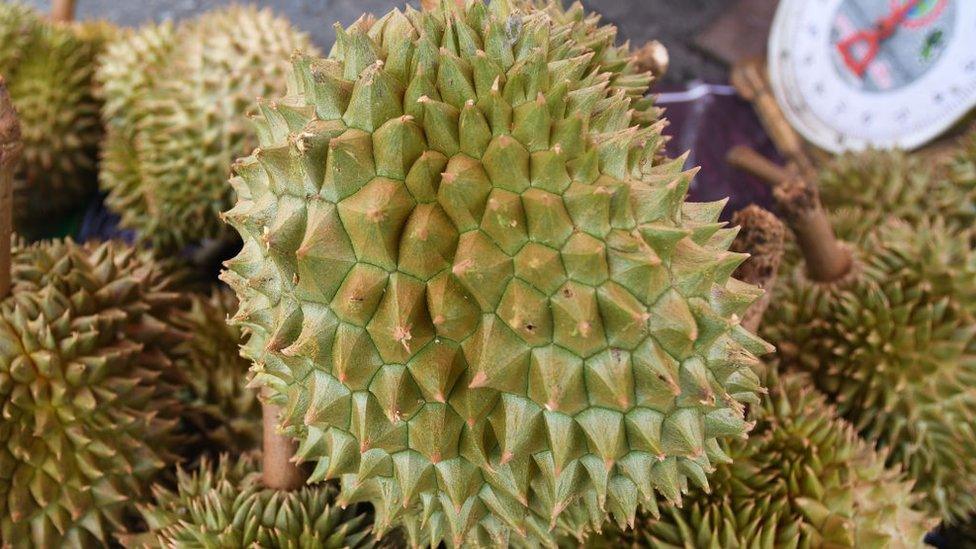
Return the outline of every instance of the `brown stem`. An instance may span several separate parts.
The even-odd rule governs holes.
[[[734,147],[727,153],[726,160],[730,165],[757,177],[773,187],[793,176],[789,170],[774,163],[748,146],[739,145]]]
[[[774,197],[797,241],[805,260],[808,277],[819,282],[833,282],[847,274],[852,266],[852,258],[849,250],[838,241],[822,206],[815,180],[797,173],[796,167],[785,169],[775,164],[748,147],[740,146],[732,149],[726,157],[729,163],[762,179],[772,187]]]
[[[656,80],[663,77],[669,68],[669,53],[667,49],[663,44],[656,40],[652,40],[647,42],[642,46],[634,51],[635,60],[638,70],[644,72],[650,72]]]
[[[826,213],[822,206],[816,186],[798,175],[785,181],[773,189],[773,194],[796,239],[805,260],[807,274],[811,280],[826,283],[837,281],[850,271],[853,261],[849,249],[842,245],[835,235]]]
[[[74,20],[75,10],[75,0],[54,0],[52,4],[51,15],[51,20],[57,22],[69,22]]]
[[[760,58],[739,63],[733,66],[730,77],[731,82],[741,97],[751,102],[762,124],[774,145],[781,155],[797,166],[802,175],[811,179],[816,176],[816,171],[807,153],[805,144],[799,135],[788,122],[770,88],[766,75],[765,62]]]
[[[297,448],[297,443],[289,437],[281,434],[278,430],[280,407],[270,402],[266,391],[262,399],[263,431],[262,458],[263,462],[262,481],[267,488],[283,491],[290,491],[298,489],[304,486],[308,476],[304,468],[294,462],[294,458]]]
[[[762,288],[766,293],[749,307],[742,320],[742,325],[749,330],[754,332],[758,329],[765,311],[769,304],[784,250],[785,228],[780,220],[772,213],[756,205],[751,205],[733,214],[732,225],[738,225],[740,229],[731,247],[732,251],[749,253],[751,257],[739,266],[733,276],[738,279]]]
[[[11,241],[13,225],[13,208],[12,210],[14,176],[21,152],[21,135],[19,121],[2,76],[0,76],[0,298],[6,297],[9,293],[11,288]]]

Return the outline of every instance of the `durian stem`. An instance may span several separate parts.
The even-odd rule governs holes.
[[[51,20],[57,22],[69,22],[74,20],[75,10],[75,0],[54,0],[52,5],[51,14]]]
[[[729,150],[726,156],[726,162],[731,166],[753,175],[773,187],[791,177],[789,170],[774,163],[748,146],[738,145]]]
[[[660,42],[656,40],[652,40],[647,42],[642,46],[634,51],[635,60],[638,70],[645,72],[650,72],[656,80],[661,79],[666,73],[669,67],[669,53],[666,47]]]
[[[804,257],[808,276],[814,281],[827,283],[837,281],[849,272],[853,261],[849,250],[838,241],[821,203],[817,186],[812,180],[799,174],[797,168],[784,169],[747,147],[738,146],[732,149],[726,158],[729,163],[762,179],[772,187],[774,197],[793,234]]]
[[[750,258],[737,268],[733,276],[738,279],[762,288],[766,293],[751,305],[744,315],[741,325],[754,333],[760,325],[763,315],[770,302],[778,271],[784,251],[785,229],[781,221],[772,213],[756,205],[751,205],[733,214],[732,224],[741,227],[731,247],[732,251],[750,253]]]
[[[19,121],[8,92],[2,75],[0,75],[0,299],[4,298],[9,294],[11,287],[11,240],[13,225],[13,184],[14,174],[20,157],[21,147],[21,137]]]
[[[270,402],[266,391],[262,398],[263,430],[262,459],[262,481],[267,488],[282,491],[290,491],[299,489],[304,485],[308,476],[303,467],[293,461],[297,448],[297,443],[289,437],[282,434],[278,431],[279,417],[281,411],[280,407]]]

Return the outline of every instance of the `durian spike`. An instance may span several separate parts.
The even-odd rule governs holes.
[[[21,138],[19,121],[9,96],[4,79],[0,75],[0,298],[5,298],[9,293],[11,286],[11,250],[13,183],[14,172],[20,156],[21,148]]]
[[[289,437],[280,433],[278,429],[281,407],[270,402],[268,390],[264,389],[262,396],[263,429],[262,454],[262,482],[267,488],[282,491],[291,491],[303,487],[308,476],[307,471],[294,460],[297,447],[297,443]]]
[[[75,0],[54,0],[52,6],[50,19],[55,22],[69,22],[74,20],[75,10]]]
[[[742,326],[755,333],[761,323],[763,315],[769,304],[784,251],[785,228],[780,220],[772,213],[756,205],[751,205],[734,213],[731,224],[739,226],[739,232],[731,246],[731,251],[749,253],[751,257],[737,268],[733,276],[740,280],[754,285],[764,290],[763,296],[751,305],[743,315]]]
[[[747,147],[739,146],[732,149],[726,158],[729,163],[762,179],[772,187],[774,197],[787,223],[794,234],[805,261],[807,274],[813,282],[828,283],[838,281],[850,272],[853,262],[851,252],[837,238],[822,206],[816,182],[806,177],[793,165],[788,169],[783,169]]]

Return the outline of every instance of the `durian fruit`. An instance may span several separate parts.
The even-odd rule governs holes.
[[[174,28],[168,24],[149,26],[114,44],[106,53],[99,73],[106,99],[105,120],[110,132],[100,176],[101,186],[108,192],[107,205],[121,216],[121,226],[135,230],[140,240],[164,251],[223,235],[224,227],[217,214],[231,205],[231,191],[226,182],[233,158],[249,152],[256,139],[245,115],[255,96],[277,95],[283,92],[288,56],[294,51],[311,49],[307,37],[267,10],[238,6],[212,12]]]
[[[886,468],[885,457],[860,438],[850,424],[835,415],[833,409],[805,375],[787,374],[779,381],[771,384],[770,398],[751,413],[758,425],[747,439],[732,440],[724,448],[732,462],[719,465],[709,480],[709,490],[693,489],[680,506],[669,504],[662,509],[660,519],[642,515],[632,531],[613,528],[588,542],[588,547],[723,548],[887,548],[923,547],[923,538],[936,521],[916,509],[919,496],[911,492],[912,485],[898,467]]]
[[[197,469],[190,472],[178,470],[176,492],[158,485],[154,488],[152,502],[138,506],[148,531],[122,539],[129,548],[156,548],[259,547],[269,549],[287,548],[354,549],[378,546],[373,537],[369,516],[363,506],[342,507],[336,504],[337,488],[329,483],[306,487],[292,492],[274,491],[263,487],[259,470],[260,462],[251,453],[232,457],[225,454],[215,464],[205,457]]]
[[[171,279],[151,258],[119,243],[79,244],[66,240],[13,248],[13,289],[0,308],[0,405],[4,417],[0,427],[0,537],[5,547],[102,547],[123,527],[123,519],[134,498],[146,493],[150,480],[172,461],[179,405],[166,378],[173,365],[165,351],[180,342],[184,335],[166,322],[181,299],[171,291]]]
[[[864,244],[855,248],[855,269],[844,278],[831,284],[810,283],[801,266],[790,276],[782,276],[764,323],[766,337],[776,345],[784,367],[809,371],[813,382],[836,402],[839,411],[863,436],[890,450],[889,463],[902,464],[926,498],[927,509],[952,523],[976,510],[976,462],[971,457],[976,449],[976,432],[973,428],[976,406],[976,256],[965,235],[953,233],[939,220],[913,224],[891,219],[866,237]]]
[[[105,32],[92,32],[95,27],[52,24],[45,21],[33,10],[18,2],[0,3],[0,74],[4,75],[21,121],[24,149],[15,184],[15,222],[20,232],[34,233],[52,218],[81,203],[95,189],[98,146],[103,132],[99,117],[100,104],[94,90],[96,59],[105,44]]]
[[[239,346],[242,340],[241,329],[227,324],[226,320],[237,311],[237,299],[233,292],[226,288],[215,289],[209,296],[196,295],[191,298],[191,306],[174,317],[174,324],[190,336],[177,350],[177,365],[185,379],[185,385],[180,394],[186,405],[182,420],[189,424],[191,434],[206,452],[232,452],[236,455],[256,448],[260,444],[261,430],[261,411],[256,392],[246,387],[245,380],[250,363],[240,355]]]
[[[288,98],[260,103],[258,150],[235,165],[238,204],[224,216],[241,233],[245,246],[223,275],[242,301],[235,319],[251,335],[244,352],[254,361],[255,382],[271,388],[272,402],[284,408],[283,431],[299,439],[298,458],[317,462],[310,481],[340,478],[343,503],[370,501],[376,509],[378,531],[403,524],[413,544],[452,545],[552,544],[558,531],[578,536],[613,515],[626,523],[640,507],[655,510],[659,496],[676,502],[689,484],[703,484],[720,452],[717,440],[745,434],[744,404],[758,403],[759,383],[751,367],[771,347],[739,326],[739,317],[760,291],[729,276],[745,256],[726,251],[736,233],[716,221],[724,203],[685,204],[691,172],[682,172],[682,160],[658,162],[663,141],[658,126],[639,127],[628,93],[612,88],[593,51],[573,39],[573,23],[560,24],[544,11],[515,11],[503,0],[429,12],[396,11],[337,29],[337,44],[328,60],[297,56]]]
[[[839,237],[854,242],[859,241],[876,226],[889,217],[899,218],[911,223],[919,223],[932,216],[939,216],[945,219],[948,229],[970,231],[976,218],[976,131],[972,131],[961,139],[948,161],[936,161],[922,154],[897,151],[869,151],[844,155],[836,158],[823,170],[818,181],[824,206],[833,211],[850,211],[841,218],[854,223],[834,223]]]

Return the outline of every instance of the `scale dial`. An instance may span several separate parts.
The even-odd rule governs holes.
[[[772,90],[791,125],[811,142],[834,153],[871,147],[914,149],[946,131],[976,105],[976,0],[781,0],[769,38],[768,65]]]

